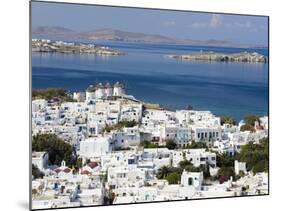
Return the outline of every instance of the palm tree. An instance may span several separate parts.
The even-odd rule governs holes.
[[[157,174],[157,178],[162,179],[166,177],[169,172],[169,167],[168,166],[164,166],[160,168],[159,167]]]

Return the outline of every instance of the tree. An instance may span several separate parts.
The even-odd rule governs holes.
[[[259,172],[267,172],[268,170],[268,161],[264,159],[256,163],[253,167],[253,169],[252,169],[254,174],[258,173]]]
[[[244,125],[243,125],[240,127],[240,131],[243,131],[241,132],[246,131],[255,132],[255,129],[252,125],[246,124]]]
[[[158,169],[156,177],[159,179],[162,179],[166,177],[170,171],[169,167],[167,166],[162,166],[162,167]]]
[[[226,155],[228,154],[221,154],[217,153],[216,156],[217,166],[220,167],[225,167],[234,166],[235,157],[231,156]]]
[[[82,162],[82,158],[78,158],[76,161],[76,164],[75,165],[77,169],[78,169],[82,168],[83,164]]]
[[[229,116],[222,116],[220,117],[221,121],[221,125],[226,124],[228,124],[235,125],[236,123],[235,119]]]
[[[145,148],[158,148],[159,146],[150,142],[151,141],[145,140],[141,142],[140,145],[141,146]]]
[[[169,174],[164,178],[170,183],[168,184],[178,184],[181,178],[181,174],[177,172],[173,172]]]
[[[37,189],[32,189],[32,196],[35,197],[38,193]]]
[[[178,165],[180,167],[178,168],[184,169],[188,166],[193,166],[193,165],[190,161],[186,160],[181,160],[183,161],[180,161]]]
[[[114,191],[113,193],[112,190],[108,190],[105,195],[104,198],[104,204],[107,205],[112,205],[115,197]]]
[[[72,156],[73,152],[72,146],[61,139],[54,134],[39,134],[35,136],[34,135],[32,142],[32,150],[35,151],[44,151],[48,152],[49,156],[49,160],[50,164],[54,165],[60,165],[63,159],[68,165],[75,165],[76,161]]]
[[[255,125],[255,121],[260,121],[258,116],[254,115],[246,115],[244,118],[246,124],[253,126]]]
[[[137,125],[138,123],[134,120],[130,121],[126,120],[122,120],[123,121],[119,121],[117,124],[111,125],[106,124],[104,128],[103,127],[103,132],[108,132],[108,133],[113,130],[120,130],[125,127],[133,127]]]
[[[181,168],[166,166],[162,166],[162,167],[158,169],[156,176],[159,179],[164,179],[170,174],[174,172],[178,172],[180,174],[182,173],[182,169]]]
[[[35,99],[45,99],[47,100],[56,99],[62,102],[65,101],[66,101],[70,102],[75,101],[67,92],[65,89],[61,88],[49,88],[45,89],[33,89],[32,92],[32,98]]]
[[[256,144],[252,142],[250,142],[242,147],[239,156],[239,160],[243,162],[246,162],[247,168],[247,170],[253,170],[254,173],[261,172],[268,172],[269,159],[268,142],[268,137],[259,140],[259,144]]]
[[[176,148],[177,144],[172,140],[170,140],[166,142],[166,147],[171,150]]]
[[[206,143],[202,142],[198,142],[192,141],[192,142],[186,145],[185,148],[188,149],[198,149],[203,148],[208,149],[208,147]]]
[[[36,167],[33,163],[32,166],[32,174],[34,178],[35,179],[39,178],[43,178],[44,174],[44,173],[40,171],[37,167],[37,165]]]
[[[232,177],[234,178],[235,175],[234,168],[231,166],[228,167],[221,167],[218,171],[217,175],[219,179],[220,183],[222,183],[229,180],[231,176]]]

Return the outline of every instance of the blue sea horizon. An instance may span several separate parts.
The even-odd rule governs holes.
[[[108,46],[119,50],[127,54],[126,55],[116,56],[102,56],[70,54],[42,53],[32,53],[32,88],[38,88],[61,87],[71,91],[84,91],[90,84],[121,81],[126,84],[128,94],[132,95],[136,98],[146,102],[157,103],[172,109],[183,109],[190,105],[196,110],[209,110],[216,115],[227,115],[232,116],[238,121],[248,114],[255,114],[261,116],[268,115],[268,63],[228,63],[196,61],[185,61],[168,58],[167,55],[174,54],[182,54],[202,50],[228,53],[232,53],[244,51],[254,51],[262,54],[268,57],[268,50],[263,48],[251,49],[214,47],[154,44],[115,42],[101,42],[97,44]]]

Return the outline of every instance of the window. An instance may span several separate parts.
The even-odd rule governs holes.
[[[193,178],[188,178],[188,185],[191,186],[193,185]]]
[[[206,158],[202,157],[201,159],[200,157],[200,161],[206,161]]]

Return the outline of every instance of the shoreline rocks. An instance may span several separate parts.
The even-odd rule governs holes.
[[[227,62],[237,62],[256,63],[265,63],[269,62],[267,57],[256,52],[243,52],[230,54],[218,53],[212,51],[206,52],[201,51],[197,53],[184,54],[180,55],[169,55],[170,58],[185,60],[197,60],[208,61]]]

